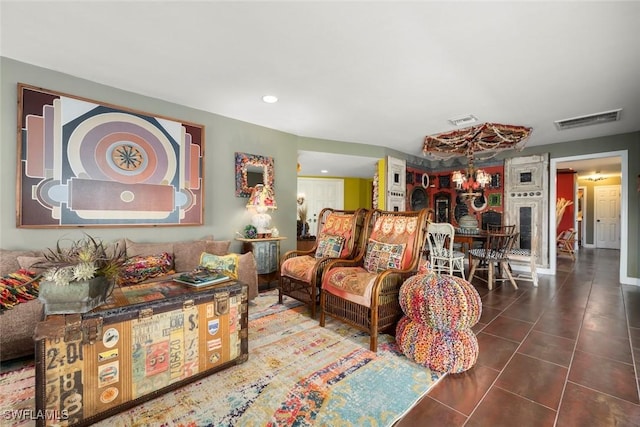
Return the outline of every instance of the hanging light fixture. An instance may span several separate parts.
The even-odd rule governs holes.
[[[483,123],[478,125],[425,137],[423,152],[426,156],[436,160],[447,159],[458,156],[475,157],[481,160],[487,160],[494,157],[502,151],[512,149],[520,151],[524,148],[525,142],[530,135],[532,128],[494,123]],[[477,153],[482,153],[484,157],[478,158]]]
[[[478,125],[425,137],[423,152],[426,156],[436,160],[444,160],[465,155],[468,160],[468,168],[465,175],[462,171],[453,171],[452,180],[456,185],[460,195],[468,199],[480,196],[483,188],[491,182],[491,176],[482,169],[474,170],[474,160],[481,152],[483,161],[493,158],[502,151],[512,149],[520,151],[523,147],[533,128],[520,126],[506,125],[495,123],[483,123]]]
[[[600,181],[606,179],[606,177],[602,176],[600,173],[600,171],[596,171],[595,174],[585,178],[586,180],[594,182]]]
[[[482,194],[480,190],[484,189],[491,181],[491,175],[482,169],[475,170],[473,164],[473,158],[469,158],[469,165],[466,174],[459,170],[452,172],[452,181],[456,184],[456,188],[461,196],[465,198],[472,198],[481,196]]]

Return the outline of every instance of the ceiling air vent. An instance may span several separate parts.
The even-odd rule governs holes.
[[[590,125],[603,123],[620,120],[620,116],[622,108],[613,110],[566,119],[554,121],[557,128],[560,130]]]
[[[478,120],[475,116],[470,114],[465,116],[451,119],[448,120],[451,124],[457,126],[461,126],[477,122]]]

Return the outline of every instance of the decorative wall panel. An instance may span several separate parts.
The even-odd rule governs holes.
[[[505,160],[505,189],[504,193],[506,218],[505,223],[516,224],[516,229],[521,233],[516,246],[523,249],[530,249],[532,238],[531,233],[534,228],[539,234],[537,253],[537,264],[548,269],[549,263],[549,231],[548,208],[549,180],[549,153],[546,154],[512,158]]]

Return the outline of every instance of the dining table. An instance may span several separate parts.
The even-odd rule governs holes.
[[[457,228],[454,237],[454,243],[460,243],[463,247],[463,252],[467,254],[469,258],[469,265],[471,265],[471,256],[468,251],[473,247],[473,242],[480,241],[484,243],[487,239],[488,233],[484,230],[479,230],[476,232],[463,231],[459,231]]]

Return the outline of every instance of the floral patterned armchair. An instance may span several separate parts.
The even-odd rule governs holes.
[[[309,250],[305,251],[295,250],[287,252],[282,256],[280,264],[279,293],[279,302],[282,303],[283,294],[308,304],[313,318],[315,318],[316,309],[319,302],[321,280],[327,263],[333,259],[351,259],[356,255],[359,248],[366,213],[366,209],[351,210],[349,211],[326,208],[321,211],[319,216],[318,233],[315,245]]]
[[[399,302],[399,290],[403,282],[417,271],[422,254],[427,223],[433,218],[433,209],[423,209],[418,211],[393,212],[378,210],[372,210],[367,214],[362,246],[357,256],[352,260],[332,260],[326,267],[326,271],[322,280],[322,289],[320,301],[320,325],[324,326],[327,315],[353,326],[370,334],[370,349],[376,352],[378,333],[392,331],[403,314]]]

